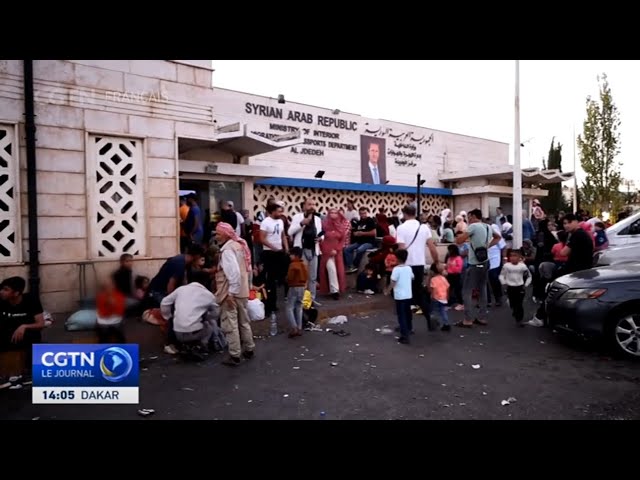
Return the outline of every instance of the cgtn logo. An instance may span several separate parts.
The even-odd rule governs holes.
[[[41,388],[50,390],[41,392],[48,404],[50,400],[63,400],[67,403],[138,403],[139,369],[138,345],[80,345],[74,344],[54,345],[38,344],[33,346],[33,384],[34,392]],[[64,393],[59,399],[56,391],[49,388],[64,389]],[[71,396],[70,387],[78,387]]]

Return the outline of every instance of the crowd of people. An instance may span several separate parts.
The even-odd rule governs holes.
[[[546,285],[561,275],[591,268],[594,251],[607,247],[606,224],[583,211],[551,216],[536,201],[531,212],[523,212],[522,249],[513,249],[513,223],[498,207],[494,218],[483,218],[480,209],[455,214],[448,208],[436,215],[418,214],[415,198],[410,196],[401,211],[387,214],[383,206],[375,214],[351,201],[342,208],[330,208],[322,215],[311,197],[306,199],[291,219],[284,214],[284,203],[270,197],[263,212],[250,221],[248,213],[235,213],[232,202],[225,202],[218,222],[210,226],[213,236],[206,242],[201,214],[194,195],[181,200],[181,253],[166,260],[153,278],[133,274],[133,256],[122,255],[119,267],[100,287],[96,297],[96,328],[100,342],[127,342],[122,322],[129,317],[140,317],[161,327],[166,337],[165,352],[202,360],[212,350],[227,350],[223,363],[232,367],[254,357],[255,346],[247,302],[256,298],[264,303],[264,316],[275,324],[279,313],[278,292],[281,286],[290,339],[303,333],[303,310],[321,307],[320,296],[338,300],[347,289],[347,276],[354,273],[356,290],[367,295],[392,294],[395,301],[400,343],[408,344],[413,331],[413,315],[423,315],[430,332],[438,328],[431,314],[438,314],[441,331],[450,332],[449,310],[461,311],[465,317],[454,325],[463,328],[487,325],[489,308],[501,308],[505,292],[517,325],[545,326],[544,298]],[[24,292],[26,282],[18,277],[6,278],[0,286],[1,351],[20,345],[30,352],[30,345],[40,341],[40,331],[45,327],[41,303]],[[540,304],[534,317],[526,321],[523,305],[526,288],[533,285],[533,301]],[[446,245],[446,253],[440,258],[438,245]]]

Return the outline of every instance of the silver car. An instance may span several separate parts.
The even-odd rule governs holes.
[[[594,266],[598,267],[603,266],[614,265],[626,263],[636,263],[640,262],[640,245],[636,244],[626,244],[628,245],[615,246],[611,246],[608,248],[594,254]]]

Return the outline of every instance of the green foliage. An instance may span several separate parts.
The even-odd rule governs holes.
[[[586,102],[586,118],[583,124],[583,134],[578,136],[577,143],[582,169],[587,173],[580,192],[580,207],[585,209],[598,216],[604,211],[610,212],[620,205],[621,199],[619,192],[622,180],[620,170],[621,164],[615,160],[620,150],[620,139],[619,128],[621,123],[618,110],[613,100],[606,73],[597,79],[599,83],[599,100],[595,100],[588,96]]]
[[[541,185],[542,188],[548,190],[549,194],[547,197],[543,197],[541,201],[544,211],[548,213],[556,213],[560,211],[566,211],[569,206],[565,200],[562,191],[562,183],[553,183],[555,184]],[[543,159],[543,165],[544,169],[556,169],[562,172],[562,147],[561,143],[555,144],[555,136],[551,143],[547,160]]]

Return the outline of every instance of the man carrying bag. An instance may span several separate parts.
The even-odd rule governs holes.
[[[468,267],[464,273],[463,282],[464,320],[455,325],[460,327],[470,328],[476,323],[482,325],[487,325],[487,288],[489,265],[488,250],[500,241],[501,236],[488,225],[482,222],[482,212],[478,209],[474,209],[468,213],[469,224],[466,232],[456,237],[456,244],[462,244],[468,241],[470,246],[468,260]],[[474,289],[479,292],[479,310],[477,310],[472,298]]]

